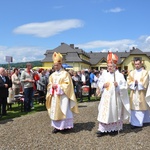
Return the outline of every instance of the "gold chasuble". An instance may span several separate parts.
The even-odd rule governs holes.
[[[63,69],[59,70],[61,71],[56,71],[50,75],[49,79],[49,83],[47,88],[46,103],[46,107],[48,111],[48,115],[49,114],[51,119],[54,120],[62,120],[66,118],[66,116],[63,112],[61,108],[61,101],[64,97],[64,96],[68,98],[70,102],[69,104],[70,108],[70,110],[74,113],[79,113],[78,109],[77,100],[75,96],[74,91],[72,80],[72,79],[69,73]],[[58,84],[61,89],[61,90],[65,93],[61,95],[53,93],[53,94],[49,91],[52,89],[52,85],[53,83]],[[55,108],[52,107],[54,107],[53,103],[55,103]],[[51,115],[52,114],[54,115]]]
[[[138,87],[137,87],[133,90],[134,89],[129,89],[131,90],[130,93],[130,104],[131,110],[147,110],[148,108],[148,106],[145,99],[146,92],[148,85],[148,72],[145,70],[140,69],[142,70],[139,71],[135,70],[131,71],[127,78],[127,82],[129,86],[134,85],[135,85],[135,80],[139,81],[138,82],[138,86],[142,86],[144,88],[142,89],[138,89]]]

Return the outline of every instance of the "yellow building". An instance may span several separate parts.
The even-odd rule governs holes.
[[[63,56],[63,63],[66,64],[73,67],[72,68],[73,70],[78,71],[84,69],[94,69],[99,70],[103,68],[105,69],[107,68],[107,64],[106,61],[108,52],[92,52],[92,51],[88,53],[81,49],[77,47],[74,47],[74,44],[66,45],[68,44],[62,43],[61,44],[61,45],[52,50],[47,50],[45,54],[45,57],[42,61],[43,67],[48,67],[52,68],[53,67],[53,63],[52,56],[53,52],[60,52]],[[126,52],[114,52],[118,57],[119,58],[118,62],[118,66],[119,70],[127,70],[129,71],[134,69],[133,62],[135,58],[139,58],[142,60],[143,66],[147,69],[145,70],[150,70],[150,52],[143,52],[137,48],[132,47],[134,48],[129,51],[130,52],[124,51]]]

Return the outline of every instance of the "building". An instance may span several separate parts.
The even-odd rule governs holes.
[[[45,58],[42,61],[43,67],[53,67],[53,63],[52,56],[54,52],[60,52],[63,56],[63,63],[67,64],[73,67],[73,70],[78,71],[78,70],[87,69],[97,69],[95,70],[106,69],[107,67],[107,56],[108,52],[92,52],[92,51],[88,53],[81,49],[77,47],[74,47],[74,43],[69,45],[65,43],[61,43],[61,45],[52,50],[47,50],[45,54]],[[150,52],[142,52],[140,49],[136,48],[133,47],[129,52],[125,51],[126,52],[114,52],[118,57],[118,66],[119,70],[132,70],[134,69],[133,62],[135,58],[139,58],[142,60],[143,66],[147,69],[145,70],[150,70]]]

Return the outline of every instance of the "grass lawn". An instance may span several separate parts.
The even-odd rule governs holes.
[[[28,114],[24,112],[21,112],[21,105],[18,106],[18,103],[15,104],[12,104],[12,109],[11,110],[7,110],[7,114],[9,115],[5,116],[2,116],[2,118],[0,118],[0,122],[2,120],[10,119],[23,116],[24,115]],[[40,111],[45,111],[46,110],[46,106],[44,105],[39,105],[39,104],[35,102],[34,105],[34,109],[31,110],[31,112],[27,113],[30,114]]]

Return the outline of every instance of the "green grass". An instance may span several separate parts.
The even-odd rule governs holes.
[[[0,118],[0,122],[1,120],[12,119],[18,117],[20,117],[24,115],[31,114],[41,111],[45,111],[46,109],[45,105],[39,105],[38,103],[34,102],[34,109],[29,112],[30,113],[22,112],[21,111],[21,105],[18,105],[18,103],[14,104],[12,104],[12,109],[10,110],[11,109],[7,110],[7,114],[9,115],[6,116],[2,116],[2,118]]]

